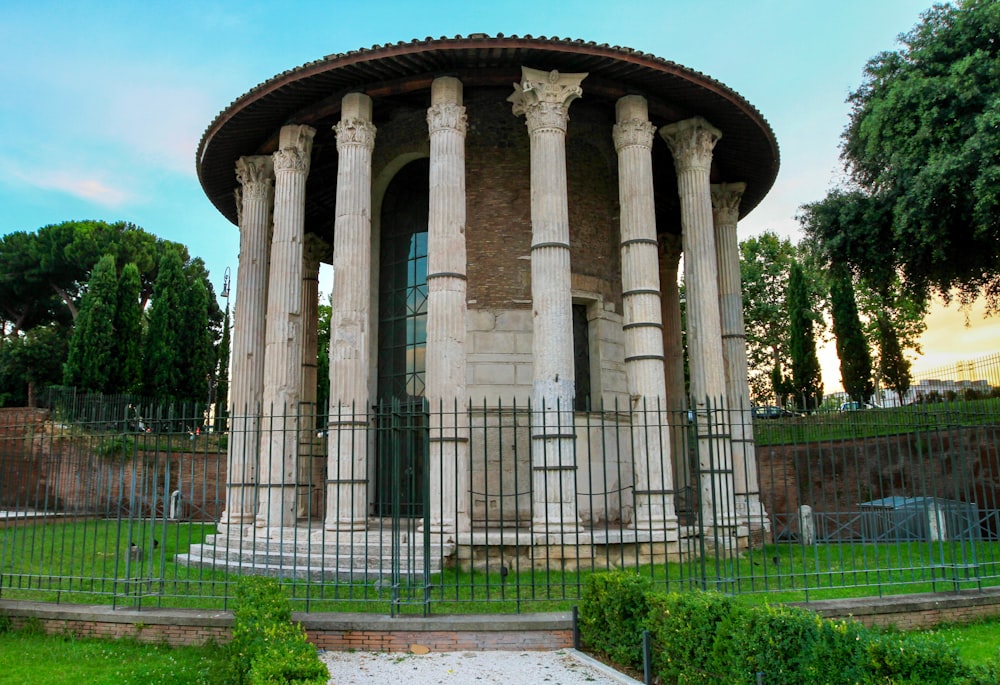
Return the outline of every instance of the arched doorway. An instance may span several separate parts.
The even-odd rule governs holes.
[[[412,162],[399,171],[387,188],[382,205],[379,280],[377,381],[377,408],[379,427],[377,443],[375,508],[376,515],[418,517],[424,514],[427,418],[424,401],[427,304],[427,239],[429,164],[427,158]]]

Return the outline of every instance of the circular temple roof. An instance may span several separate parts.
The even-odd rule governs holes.
[[[740,213],[745,215],[762,200],[775,181],[779,165],[779,149],[774,133],[759,111],[738,93],[709,76],[655,56],[627,48],[568,39],[474,34],[466,37],[415,40],[332,55],[280,73],[238,98],[211,122],[199,143],[196,162],[198,177],[209,199],[233,224],[238,220],[232,191],[236,188],[235,163],[239,157],[274,152],[280,127],[286,124],[315,124],[338,113],[343,94],[362,91],[372,97],[376,111],[382,104],[429,103],[427,92],[434,77],[449,75],[459,78],[466,88],[481,86],[510,86],[521,79],[521,66],[566,72],[589,72],[583,86],[585,100],[613,104],[623,95],[638,94],[647,98],[651,120],[658,126],[700,115],[724,133],[714,151],[712,182],[746,182]]]

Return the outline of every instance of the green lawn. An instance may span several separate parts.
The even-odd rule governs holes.
[[[965,625],[947,625],[934,630],[957,649],[962,659],[970,663],[978,663],[982,664],[993,659],[1000,659],[1000,618],[994,618]]]
[[[77,685],[84,682],[90,685],[203,685],[223,684],[226,671],[224,651],[215,646],[170,648],[166,646],[144,644],[131,640],[82,639],[66,635],[45,635],[35,630],[27,629],[0,633],[0,681],[6,685]]]
[[[754,437],[757,446],[803,444],[852,439],[871,438],[913,433],[924,433],[956,428],[1000,423],[1000,398],[977,399],[848,412],[822,412],[808,416],[754,421]]]

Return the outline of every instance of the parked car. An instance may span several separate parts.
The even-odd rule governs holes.
[[[839,408],[839,412],[857,411],[876,408],[876,406],[869,403],[865,403],[853,401],[841,404]]]
[[[752,408],[754,418],[765,419],[773,419],[787,417],[801,416],[801,414],[792,411],[775,405],[765,405]]]

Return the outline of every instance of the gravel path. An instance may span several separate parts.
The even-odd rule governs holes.
[[[403,685],[473,684],[522,685],[548,684],[557,685],[632,685],[638,682],[572,649],[550,652],[476,651],[425,654],[370,652],[352,652],[324,651],[319,654],[330,670],[330,685],[363,685],[373,683]]]

